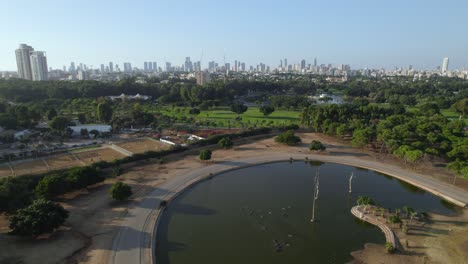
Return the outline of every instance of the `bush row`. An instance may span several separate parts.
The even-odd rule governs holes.
[[[55,173],[48,175],[44,176],[38,183],[34,190],[35,196],[43,198],[50,199],[58,195],[63,194],[67,192],[79,189],[101,182],[105,179],[97,168],[90,166],[84,167],[78,167],[70,169],[60,173]]]
[[[223,134],[213,135],[205,139],[198,141],[197,141],[190,145],[197,146],[205,146],[209,145],[216,144],[223,138],[228,137],[232,139],[236,139],[253,136],[259,135],[266,134],[270,133],[273,130],[270,128],[258,128],[256,129],[248,130],[236,133],[227,134]]]

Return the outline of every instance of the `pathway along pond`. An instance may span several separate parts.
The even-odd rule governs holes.
[[[209,264],[268,263],[344,263],[352,259],[350,252],[362,249],[365,243],[385,243],[384,234],[376,227],[359,221],[350,212],[351,207],[355,205],[358,196],[369,196],[382,206],[388,208],[400,208],[406,205],[420,211],[454,214],[456,209],[438,197],[386,175],[375,172],[339,164],[295,161],[260,165],[224,173],[200,183],[183,193],[170,203],[161,219],[156,236],[156,264],[176,264],[199,263]],[[315,173],[320,166],[319,197],[316,203],[316,223],[310,223],[312,210]],[[355,172],[352,184],[352,194],[348,192],[350,172]]]

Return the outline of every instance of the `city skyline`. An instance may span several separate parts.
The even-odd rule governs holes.
[[[26,1],[13,5],[7,5],[0,19],[0,23],[7,25],[15,22],[14,26],[4,28],[6,38],[0,42],[0,71],[16,70],[15,58],[11,51],[17,48],[18,44],[24,43],[48,52],[48,64],[54,68],[61,68],[71,62],[83,62],[96,68],[109,61],[128,62],[134,65],[141,65],[148,60],[155,61],[162,66],[167,62],[182,64],[188,55],[196,62],[203,56],[202,67],[207,67],[209,61],[226,62],[242,61],[249,65],[263,63],[269,66],[277,66],[280,58],[288,58],[290,62],[299,63],[303,59],[310,62],[316,57],[324,64],[349,64],[354,68],[390,68],[413,66],[419,69],[432,69],[440,65],[441,58],[450,57],[450,68],[468,68],[468,36],[459,33],[468,22],[468,2],[451,0],[441,3],[437,1],[413,1],[409,3],[401,0],[376,4],[371,1],[361,1],[357,4],[346,1],[335,1],[331,4],[314,1],[295,1],[291,3],[271,3],[267,1],[224,3],[209,1],[167,3],[160,1],[141,1],[137,3],[117,3],[110,1],[93,2],[85,0],[79,5],[62,1]]]

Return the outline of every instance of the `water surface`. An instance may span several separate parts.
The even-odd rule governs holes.
[[[415,187],[385,175],[363,169],[330,163],[280,162],[241,169],[221,174],[211,179],[198,184],[171,202],[163,215],[158,228],[156,248],[156,260],[158,264],[185,264],[189,263],[222,264],[254,263],[258,264],[293,263],[343,263],[351,260],[350,252],[361,249],[365,243],[385,243],[385,237],[378,228],[359,221],[349,212],[359,195],[368,195],[385,208],[400,208],[406,205],[412,207],[416,210],[450,214],[455,211],[437,197]],[[320,166],[319,197],[316,204],[316,223],[310,223],[312,211],[314,180],[316,172]],[[352,188],[353,192],[349,194],[349,177],[352,171],[355,175]]]

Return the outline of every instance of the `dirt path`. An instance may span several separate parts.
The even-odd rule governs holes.
[[[51,238],[43,241],[18,241],[5,235],[6,228],[0,229],[0,263],[6,259],[15,260],[20,260],[25,263],[37,263],[38,258],[43,263],[108,263],[113,244],[114,238],[119,234],[120,226],[126,222],[139,205],[148,195],[179,176],[188,174],[198,169],[226,161],[266,156],[272,153],[288,158],[291,154],[302,155],[310,153],[306,144],[296,147],[285,147],[274,142],[273,138],[269,138],[238,146],[230,150],[216,150],[213,154],[214,162],[206,163],[200,162],[196,156],[188,156],[184,154],[178,158],[173,157],[165,164],[147,163],[143,162],[134,164],[132,168],[126,169],[123,175],[119,177],[132,186],[134,193],[131,201],[123,203],[114,203],[108,196],[108,189],[115,180],[109,180],[92,189],[67,195],[62,201],[64,205],[71,213],[66,227]],[[335,158],[340,160],[353,159],[363,162],[385,162],[384,166],[391,165],[407,172],[409,168],[390,157],[351,148],[341,143],[337,143],[335,139],[315,134],[302,134],[301,137],[304,142],[309,142],[313,139],[319,139],[327,145],[327,153],[319,156]],[[428,163],[421,166],[418,172],[423,173],[431,179],[435,179],[446,183],[453,181],[453,175],[442,169]],[[468,189],[468,181],[456,180],[459,188]],[[140,245],[130,245],[125,250],[129,251]],[[136,234],[139,230],[126,230]]]

